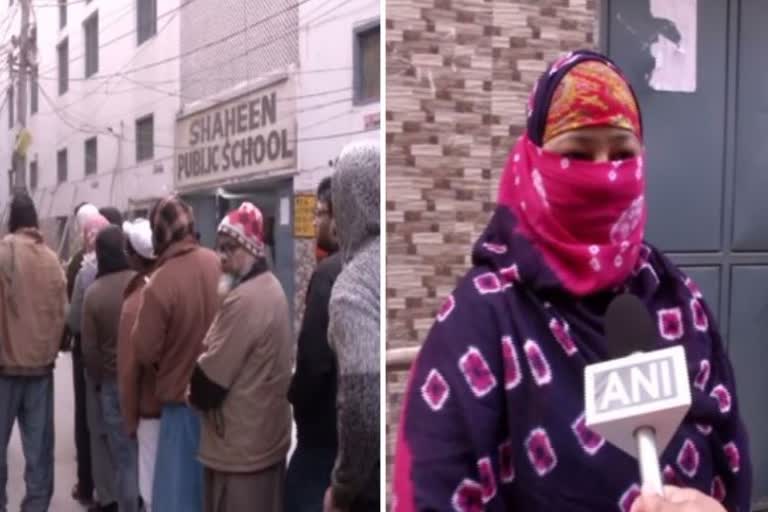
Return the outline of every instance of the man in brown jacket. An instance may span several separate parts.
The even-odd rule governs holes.
[[[54,476],[54,463],[53,370],[64,328],[67,304],[65,276],[55,253],[46,246],[39,230],[37,215],[33,201],[28,195],[20,193],[13,196],[10,208],[9,227],[10,234],[0,241],[0,440],[0,510],[7,510],[7,446],[14,423],[18,419],[26,465],[25,481],[28,488],[20,509],[25,511],[43,512],[48,511],[53,492]]]
[[[205,339],[206,351],[199,359],[191,380],[189,401],[203,416],[200,457],[205,467],[205,512],[283,512],[282,505],[286,455],[290,445],[292,417],[287,395],[294,358],[287,299],[279,282],[266,264],[262,214],[253,204],[243,203],[240,208],[227,215],[219,226],[218,248],[222,269],[227,277],[220,291],[226,295],[214,322]]]
[[[186,406],[185,394],[197,359],[203,349],[203,340],[218,309],[219,303],[217,289],[220,273],[219,259],[214,252],[201,247],[195,237],[194,220],[191,208],[175,196],[159,200],[150,213],[150,223],[153,233],[153,245],[158,258],[155,271],[144,288],[137,318],[132,334],[137,360],[142,367],[157,370],[157,397],[162,404],[162,410],[152,502],[153,509],[164,512],[200,512],[202,505],[202,467],[196,457],[200,439],[200,422],[196,414]]]
[[[121,228],[112,225],[102,230],[97,236],[95,245],[98,268],[96,279],[87,290],[84,299],[81,340],[86,379],[96,388],[99,405],[100,419],[105,431],[109,455],[114,466],[112,477],[117,496],[117,506],[112,508],[121,512],[138,512],[139,508],[137,457],[136,439],[130,439],[125,432],[120,412],[117,379],[117,342],[119,321],[122,307],[124,290],[135,274],[130,268],[124,252],[124,238]]]
[[[141,301],[141,292],[148,281],[155,264],[156,258],[152,244],[152,231],[147,219],[137,219],[131,222],[124,222],[123,229],[126,239],[125,248],[130,265],[137,273],[129,283],[125,291],[118,336],[118,386],[120,393],[120,403],[125,431],[131,438],[137,438],[139,491],[144,504],[144,512],[152,512],[152,489],[160,423],[161,405],[156,397],[155,372],[153,368],[141,367],[136,360],[135,341],[130,337]]]

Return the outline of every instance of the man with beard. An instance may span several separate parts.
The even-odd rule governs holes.
[[[316,512],[322,509],[323,497],[329,484],[337,449],[336,410],[336,362],[327,340],[328,322],[328,307],[333,285],[341,270],[341,261],[333,225],[333,208],[331,198],[331,178],[327,177],[318,185],[315,221],[318,251],[328,255],[318,265],[311,277],[307,292],[302,326],[299,334],[296,370],[289,391],[289,399],[292,404],[297,430],[297,445],[290,462],[286,479],[285,512]]]
[[[337,405],[339,443],[337,457],[332,477],[332,486],[326,494],[324,508],[326,512],[337,510],[359,512],[379,509],[379,437],[380,269],[380,196],[380,151],[377,142],[358,142],[347,145],[340,156],[332,182],[332,192],[336,229],[344,266],[333,288],[329,309],[329,341],[335,353],[339,370]]]
[[[21,504],[21,511],[48,511],[54,489],[54,405],[53,370],[64,326],[67,305],[65,276],[55,253],[46,246],[39,228],[37,213],[32,199],[26,194],[15,194],[11,202],[8,228],[10,232],[0,243],[0,510],[5,511],[7,506],[7,447],[14,424],[18,421],[26,467],[25,472],[26,494]]]
[[[202,467],[197,458],[200,435],[200,420],[186,404],[186,391],[198,357],[203,349],[203,340],[220,305],[217,290],[220,274],[220,261],[213,251],[201,247],[195,236],[194,219],[191,208],[175,195],[161,200],[152,208],[149,219],[153,234],[153,246],[158,259],[153,274],[144,288],[135,326],[131,334],[138,362],[143,367],[156,372],[156,396],[162,404],[162,410],[153,488],[152,507],[161,512],[200,512],[202,505]]]
[[[124,235],[119,227],[111,225],[99,233],[96,239],[96,253],[98,264],[98,273],[94,282],[87,290],[84,302],[82,328],[82,348],[87,378],[95,385],[98,394],[102,423],[105,429],[109,452],[115,471],[112,476],[117,494],[118,511],[123,512],[138,512],[139,508],[137,457],[136,439],[130,439],[124,430],[120,408],[117,379],[117,346],[118,330],[125,288],[135,274],[130,268],[124,250]]]
[[[200,459],[205,467],[205,512],[282,512],[285,460],[291,441],[291,411],[286,395],[290,380],[294,356],[288,302],[279,281],[268,268],[265,252],[262,213],[253,205],[246,202],[223,219],[219,227],[217,245],[224,276],[220,290],[223,296],[221,307],[205,339],[206,350],[199,359],[190,383],[189,402],[202,413],[203,425],[200,446]]]

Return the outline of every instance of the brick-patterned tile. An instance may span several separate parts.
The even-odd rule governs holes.
[[[387,208],[387,347],[418,346],[426,336],[438,306],[468,267],[470,246],[484,228],[495,201],[500,174],[510,148],[525,126],[527,96],[534,82],[549,62],[565,50],[593,47],[597,38],[597,0],[387,0]],[[391,469],[394,441],[407,372],[401,369],[387,374],[387,472]]]

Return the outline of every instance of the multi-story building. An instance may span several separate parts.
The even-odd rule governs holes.
[[[379,84],[379,1],[266,0],[258,3],[245,0],[223,0],[219,2],[193,2],[182,10],[181,110],[177,123],[177,157],[174,172],[174,186],[196,209],[202,241],[213,243],[217,222],[226,211],[247,199],[263,210],[274,269],[288,295],[295,297],[295,319],[299,317],[303,295],[314,260],[312,220],[313,194],[319,180],[333,171],[333,162],[344,143],[366,136],[378,138]]]
[[[174,148],[174,124],[179,104],[180,0],[170,0],[159,4],[154,0],[135,0],[35,2],[26,1],[30,9],[30,30],[35,49],[29,53],[28,109],[26,126],[32,138],[27,154],[23,180],[36,202],[49,242],[67,252],[63,239],[67,220],[78,203],[88,201],[100,206],[113,205],[126,212],[145,212],[153,200],[171,191]],[[6,95],[3,111],[9,122],[3,122],[0,133],[0,156],[10,164],[13,145],[20,128],[17,120],[18,70],[15,65],[5,72]],[[0,22],[6,44],[20,29],[21,0],[15,0],[2,7]],[[0,181],[0,196],[6,206],[12,177]]]

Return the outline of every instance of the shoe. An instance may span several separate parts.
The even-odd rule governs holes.
[[[72,498],[77,501],[84,506],[88,506],[93,504],[93,492],[86,494],[81,488],[80,484],[76,484],[72,489],[71,494]]]

